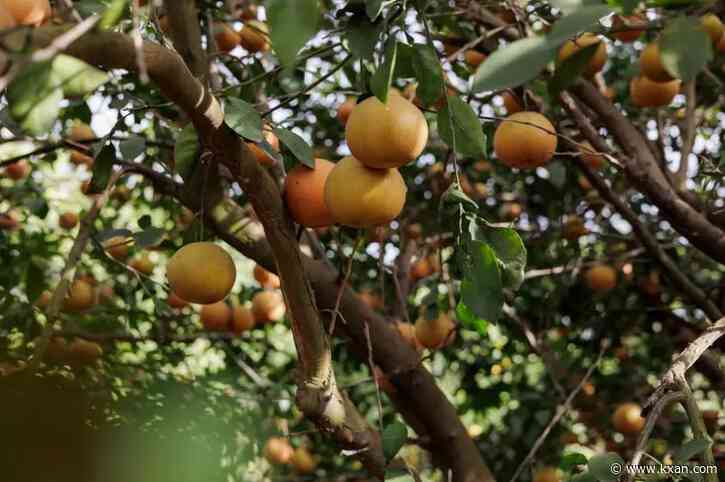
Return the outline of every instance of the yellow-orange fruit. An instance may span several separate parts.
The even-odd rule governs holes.
[[[169,291],[167,298],[167,304],[171,307],[176,309],[180,309],[188,306],[188,302],[184,300],[177,295],[173,291]]]
[[[293,456],[294,450],[286,438],[282,437],[272,437],[266,441],[263,451],[263,453],[268,462],[274,465],[281,465],[289,463]]]
[[[367,306],[374,310],[381,310],[384,306],[383,302],[379,295],[373,292],[368,289],[363,289],[357,294]]]
[[[419,223],[408,224],[405,228],[405,233],[408,238],[412,240],[417,240],[421,238],[423,234],[423,226]]]
[[[356,104],[356,99],[352,98],[349,98],[338,107],[336,118],[344,126],[346,125],[352,111]]]
[[[499,209],[499,216],[502,220],[511,222],[515,220],[522,214],[523,210],[522,206],[518,203],[514,202],[505,202]]]
[[[67,345],[67,350],[70,363],[76,365],[89,365],[97,361],[103,354],[103,350],[99,344],[94,342],[78,338],[77,338]]]
[[[415,332],[416,338],[422,346],[431,349],[436,349],[448,344],[454,339],[455,329],[455,324],[451,318],[445,314],[440,314],[438,318],[429,320],[424,317],[420,317],[415,324]]]
[[[254,279],[264,288],[269,289],[276,289],[280,288],[280,280],[278,276],[259,265],[255,265],[253,272]]]
[[[543,467],[535,471],[532,482],[561,482],[561,478],[558,470],[554,467]]]
[[[417,260],[411,267],[410,271],[411,277],[415,280],[425,278],[431,275],[437,271],[437,259],[435,259],[431,256],[427,256]]]
[[[0,214],[0,229],[5,230],[13,230],[19,228],[19,222],[15,213],[11,212],[8,212]]]
[[[597,292],[605,292],[614,288],[617,283],[617,273],[615,269],[607,265],[600,264],[592,267],[586,272],[585,277],[586,282],[590,289]]]
[[[263,324],[269,322],[279,320],[286,314],[286,308],[284,299],[281,293],[277,291],[263,291],[254,295],[252,302],[252,312],[256,321]]]
[[[7,176],[13,180],[17,181],[22,179],[26,177],[29,173],[31,168],[27,161],[23,159],[8,165],[5,168],[5,172]]]
[[[12,28],[17,25],[15,18],[11,13],[4,5],[0,0],[0,30]]]
[[[641,407],[635,403],[630,402],[619,405],[612,416],[612,424],[617,431],[626,434],[634,434],[640,432],[643,428],[646,421],[641,415]]]
[[[252,142],[248,142],[247,145],[253,153],[259,163],[265,166],[273,166],[276,162],[276,160],[262,149]],[[275,134],[271,130],[265,129],[263,135],[268,144],[276,151],[279,151],[280,146],[279,144],[279,140]]]
[[[667,82],[655,82],[644,76],[634,77],[630,82],[630,96],[633,104],[639,107],[660,107],[669,105],[680,90],[681,83],[678,79]]]
[[[51,16],[51,8],[49,0],[2,0],[2,3],[5,8],[14,18],[17,23],[23,25],[29,25],[38,26]]]
[[[242,11],[240,15],[240,19],[245,21],[252,20],[257,20],[257,5],[252,4],[245,7]]]
[[[118,260],[124,260],[127,258],[129,251],[129,241],[126,237],[120,236],[115,236],[110,238],[103,243],[106,251],[110,256]]]
[[[370,97],[359,103],[353,108],[346,126],[346,139],[352,155],[367,167],[379,169],[397,167],[404,165],[416,159],[422,152],[428,140],[428,126],[422,112],[413,104],[396,91],[390,91],[386,105],[375,97]]]
[[[557,144],[556,132],[550,121],[544,116],[536,112],[520,112],[509,116],[496,129],[494,137],[494,151],[500,160],[510,167],[524,169],[541,166],[550,161],[554,154]]]
[[[248,51],[254,53],[269,50],[268,29],[265,23],[255,20],[251,20],[246,22],[240,33],[240,45]]]
[[[333,217],[325,202],[325,185],[328,177],[336,165],[324,159],[315,159],[315,168],[311,169],[301,164],[290,170],[285,181],[285,194],[287,206],[294,221],[306,227],[322,227],[334,224]]]
[[[636,27],[644,26],[646,19],[640,15],[623,16],[615,15],[613,19],[613,23],[612,25],[614,29],[622,29],[627,28],[629,29],[612,33],[612,36],[623,43],[631,43],[637,40],[642,34],[644,30]]]
[[[405,203],[407,188],[401,174],[395,169],[372,169],[367,167],[351,155],[340,160],[328,176],[325,186],[325,202],[332,214],[333,218],[337,223],[352,227],[370,227],[388,223],[400,214]]]
[[[70,312],[76,312],[85,310],[91,307],[95,304],[95,300],[94,291],[92,285],[85,280],[77,279],[71,285],[67,295],[63,303],[63,311]]]
[[[410,346],[417,351],[421,351],[422,346],[416,335],[416,326],[410,323],[399,321],[395,321],[395,327],[398,332],[404,341]]]
[[[721,37],[721,38],[718,44],[717,45],[717,51],[721,53],[725,53],[725,32]]]
[[[568,58],[580,50],[591,45],[599,44],[594,54],[590,59],[585,71],[588,76],[591,76],[602,70],[607,60],[607,51],[605,42],[597,35],[590,33],[585,33],[575,39],[565,42],[559,52],[558,59],[560,63],[565,61]]]
[[[232,319],[232,310],[223,300],[215,303],[202,305],[200,312],[200,319],[205,329],[209,331],[227,331],[230,327],[230,323]]]
[[[43,308],[47,307],[52,299],[52,294],[49,290],[44,290],[37,299],[35,303],[37,307]]]
[[[103,303],[111,303],[115,296],[114,288],[111,285],[105,284],[96,288],[97,299]]]
[[[508,115],[514,114],[523,111],[523,108],[517,97],[509,91],[506,91],[501,94],[502,95],[503,103]]]
[[[63,364],[68,362],[69,354],[68,343],[64,338],[55,336],[50,338],[44,354],[44,358],[47,362],[55,364]]]
[[[94,164],[94,158],[81,151],[77,149],[72,149],[70,152],[70,160],[73,164],[78,166],[83,165],[90,167]]]
[[[562,229],[562,235],[565,239],[570,240],[575,240],[582,236],[588,234],[589,230],[585,227],[584,222],[579,216],[573,215],[575,216],[567,216],[564,222]]]
[[[295,471],[300,474],[310,474],[314,472],[317,466],[317,461],[313,455],[304,447],[299,447],[295,449],[291,459],[291,463]]]
[[[234,49],[240,42],[240,35],[229,25],[223,22],[215,22],[213,26],[213,31],[214,37],[218,50],[226,53]]]
[[[673,76],[667,71],[662,63],[658,44],[656,42],[652,42],[645,47],[640,56],[640,68],[642,75],[655,82],[668,82],[673,80]]]
[[[163,15],[159,17],[158,21],[159,27],[162,33],[166,35],[169,35],[170,27],[168,17],[165,15]]]
[[[252,329],[255,325],[255,320],[254,315],[250,309],[240,305],[234,307],[232,315],[232,330],[236,335]]]
[[[154,268],[154,263],[153,263],[147,253],[143,253],[142,255],[134,259],[130,264],[131,267],[137,271],[146,275],[152,275]]]
[[[59,224],[63,229],[70,230],[76,227],[79,221],[79,218],[77,214],[72,212],[66,212],[59,217]]]
[[[700,17],[701,24],[710,37],[713,43],[716,44],[719,42],[725,30],[722,21],[714,14],[710,13]]]
[[[75,121],[72,125],[68,133],[68,138],[73,141],[78,142],[85,142],[93,140],[97,138],[97,136],[89,125],[84,123],[80,121]]]
[[[465,51],[464,56],[464,60],[471,68],[476,68],[482,63],[486,60],[487,56],[485,54],[472,49],[470,49]]]
[[[222,248],[213,243],[207,242],[197,242],[186,245],[174,254],[167,264],[167,276],[172,291],[184,300],[195,303],[206,304],[215,303],[224,299],[233,287],[236,277],[236,268],[232,259]]]
[[[597,152],[591,144],[590,142],[585,140],[586,141],[581,142],[578,148],[581,154],[581,159],[593,169],[600,169],[604,165],[605,161],[605,157]]]

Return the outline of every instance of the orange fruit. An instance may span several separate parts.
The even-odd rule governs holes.
[[[70,152],[70,161],[75,165],[85,165],[91,168],[94,162],[94,158],[81,151],[73,148]]]
[[[240,36],[231,26],[226,23],[217,21],[214,24],[212,28],[216,44],[220,52],[228,53],[236,47],[240,42]]]
[[[366,305],[370,308],[374,310],[381,310],[384,306],[383,302],[379,295],[375,293],[368,289],[361,289],[358,295]]]
[[[532,482],[561,482],[559,470],[554,467],[542,467],[535,471],[533,477]]]
[[[134,259],[130,264],[133,269],[148,276],[152,274],[154,269],[154,264],[149,257],[147,253],[145,253],[140,256]]]
[[[55,336],[50,338],[44,354],[44,358],[47,362],[55,364],[65,364],[69,359],[69,351],[67,342],[64,338]]]
[[[5,172],[8,177],[13,180],[17,181],[27,177],[31,169],[31,168],[27,161],[23,159],[8,165],[5,168]]]
[[[280,281],[279,277],[275,274],[265,269],[261,265],[256,265],[253,271],[253,275],[255,279],[263,288],[272,289],[276,289],[280,288]]]
[[[429,257],[424,257],[417,260],[411,267],[410,273],[412,278],[415,280],[425,278],[433,274],[435,271],[433,263],[432,264]]]
[[[329,226],[334,224],[334,219],[325,202],[325,185],[328,177],[336,165],[324,159],[315,159],[315,168],[311,169],[301,164],[290,170],[285,181],[285,186],[284,190],[288,209],[294,220],[299,224],[310,228]]]
[[[403,179],[397,169],[370,169],[354,157],[348,156],[338,162],[328,176],[325,186],[325,202],[331,213],[333,218],[337,223],[352,227],[369,227],[387,224],[400,214],[405,203],[407,188]]]
[[[215,303],[202,305],[200,312],[200,319],[205,329],[209,331],[225,331],[229,329],[232,318],[232,310],[223,300]]]
[[[92,285],[86,281],[81,279],[77,279],[72,283],[63,303],[63,311],[70,312],[76,312],[83,311],[91,307],[95,304],[95,297]]]
[[[38,26],[51,16],[51,8],[49,0],[2,0],[2,4],[10,15],[12,15],[17,23],[23,25],[27,25]]]
[[[15,18],[0,0],[0,30],[10,29],[17,25]]]
[[[304,447],[299,447],[295,449],[290,461],[295,471],[300,474],[310,474],[314,472],[317,466],[317,461],[313,455]]]
[[[286,312],[286,308],[283,296],[279,291],[261,291],[254,295],[252,301],[252,312],[256,321],[262,324],[283,318]]]
[[[67,351],[70,363],[74,365],[89,365],[96,362],[103,354],[103,350],[99,344],[94,342],[78,338],[77,338],[67,345]]]
[[[253,329],[255,325],[255,320],[254,315],[250,309],[246,307],[237,305],[233,308],[232,319],[232,331],[238,335],[246,331]]]
[[[585,140],[581,142],[578,148],[581,154],[581,159],[593,169],[600,169],[605,163],[605,157],[597,152],[593,147],[590,142]]]
[[[395,327],[398,332],[403,340],[416,351],[420,351],[422,348],[422,346],[416,335],[416,326],[410,323],[399,321],[394,321]]]
[[[233,287],[236,277],[236,267],[231,257],[222,248],[211,242],[196,242],[184,246],[174,254],[167,264],[167,276],[172,291],[184,300],[195,303],[206,304],[215,303],[224,299]]]
[[[399,167],[416,159],[422,152],[428,140],[428,126],[422,112],[413,104],[396,91],[390,91],[386,105],[375,97],[370,97],[355,105],[346,124],[346,139],[352,155],[367,167],[379,169]]]
[[[286,464],[290,462],[294,454],[294,450],[287,439],[283,437],[272,437],[266,441],[263,451],[264,456],[270,464],[277,465]]]
[[[70,230],[76,227],[79,221],[79,218],[77,214],[72,212],[66,212],[59,217],[59,224],[63,229]]]
[[[562,235],[565,239],[570,240],[575,240],[582,236],[588,234],[589,230],[585,227],[584,222],[579,216],[574,215],[572,216],[567,216],[564,222],[562,229]]]
[[[529,169],[544,165],[551,160],[556,149],[557,143],[556,131],[550,121],[544,116],[536,112],[525,111],[513,114],[500,123],[494,134],[494,150],[498,158],[508,166],[514,168]],[[526,142],[521,141],[526,138]]]
[[[725,27],[720,19],[714,14],[709,13],[701,17],[701,24],[712,40],[713,44],[717,45],[725,31]]]
[[[629,84],[630,92],[630,96],[633,104],[639,107],[660,107],[669,105],[680,90],[681,82],[678,80],[672,80],[668,82],[655,82],[644,76],[640,76],[632,79]]]
[[[241,20],[247,21],[250,20],[257,20],[257,5],[251,4],[242,9],[240,16]]]
[[[667,71],[662,63],[658,44],[656,42],[652,42],[645,47],[640,56],[640,66],[641,74],[650,80],[656,82],[667,82],[672,81],[674,77]]]
[[[590,268],[585,274],[585,281],[591,290],[597,292],[605,292],[614,288],[617,283],[617,273],[615,269],[610,266],[602,264],[598,264]]]
[[[356,104],[356,99],[352,98],[347,98],[338,108],[336,117],[340,123],[344,126],[346,125],[352,111]]]
[[[167,298],[167,304],[171,307],[176,309],[180,309],[188,306],[188,302],[184,300],[177,295],[173,291],[169,291]]]
[[[415,336],[422,346],[431,349],[437,349],[452,342],[455,334],[455,324],[451,318],[445,314],[440,314],[437,319],[429,320],[424,317],[420,317],[415,324]]]
[[[644,427],[646,421],[641,415],[641,407],[635,403],[630,402],[619,405],[612,416],[612,424],[617,431],[626,434],[635,434],[640,432]]]
[[[268,30],[266,24],[257,20],[248,20],[245,24],[240,33],[240,45],[248,51],[252,53],[263,52],[269,49]]]
[[[126,259],[129,253],[129,242],[128,238],[121,236],[115,236],[110,238],[103,243],[105,249],[108,254],[112,257],[116,259],[121,261]]]
[[[423,226],[419,223],[408,224],[405,228],[405,233],[408,238],[412,240],[416,240],[420,239],[423,235]]]
[[[482,63],[486,60],[487,56],[485,54],[472,49],[470,49],[465,51],[464,56],[464,60],[466,64],[475,69]]]
[[[255,144],[248,141],[247,145],[253,153],[259,163],[265,166],[273,166],[276,162],[276,160]],[[279,151],[280,146],[278,137],[269,129],[265,128],[263,132],[263,136],[267,142],[275,151]]]
[[[5,213],[0,214],[0,229],[5,230],[13,230],[19,228],[19,222],[17,218],[16,214],[10,211]]]
[[[721,53],[725,53],[725,32],[721,37],[721,38],[718,44],[717,45],[717,51]]]
[[[523,211],[522,207],[519,203],[513,202],[505,202],[499,209],[499,216],[502,220],[510,222],[515,220],[520,217]]]
[[[507,114],[511,115],[524,110],[518,98],[514,94],[509,91],[506,91],[501,94],[502,96],[504,106],[506,109]]]
[[[612,27],[618,29],[626,27],[630,29],[612,33],[612,37],[624,43],[631,43],[637,40],[641,36],[645,29],[634,28],[640,26],[644,27],[646,20],[643,16],[637,14],[629,16],[614,15]]]
[[[72,125],[68,132],[68,138],[75,142],[84,142],[91,141],[97,138],[96,134],[94,132],[90,126],[81,121],[75,121]]]
[[[591,45],[598,44],[598,48],[590,59],[585,71],[586,75],[591,76],[602,70],[607,60],[607,51],[605,42],[598,36],[592,33],[584,33],[576,39],[565,42],[559,52],[558,59],[559,63],[563,62],[572,55],[582,49]]]

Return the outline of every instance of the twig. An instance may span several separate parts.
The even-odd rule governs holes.
[[[688,415],[694,438],[699,439],[710,440],[702,415],[695,398],[683,373],[676,382],[685,396],[684,405]],[[702,462],[704,466],[715,467],[715,464],[711,442],[705,449],[702,454]],[[706,473],[704,479],[708,482],[717,482],[717,477],[715,473]]]
[[[142,85],[148,85],[149,79],[145,58],[143,51],[143,40],[140,31],[140,25],[138,12],[140,7],[140,3],[139,0],[133,0],[132,16],[133,26],[131,34],[133,41],[136,54],[136,61],[138,69],[139,79]]]
[[[380,391],[380,383],[377,377],[373,376],[376,393],[379,427],[380,432],[382,435],[384,431],[383,418],[383,412],[382,401]],[[369,324],[365,322],[364,328],[364,332],[366,340],[368,355],[368,362],[371,373],[375,374],[375,364],[374,362],[372,345],[371,341]]]
[[[341,281],[337,294],[335,305],[330,323],[329,334],[333,334],[335,327],[337,318],[339,314],[339,309],[343,293],[351,274],[355,255],[362,244],[363,238],[359,236],[348,261],[348,265],[344,277]]]

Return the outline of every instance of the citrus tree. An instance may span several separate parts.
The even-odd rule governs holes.
[[[724,3],[600,1],[332,0],[201,1],[187,0],[0,0],[0,377],[1,430],[10,441],[2,468],[9,481],[388,480],[494,481],[633,480],[624,463],[647,465],[681,479],[715,481],[725,455],[723,366],[725,225],[722,88],[725,77]]]

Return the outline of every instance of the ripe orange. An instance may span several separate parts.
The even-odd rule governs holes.
[[[17,23],[23,25],[27,25],[38,26],[51,16],[51,8],[49,0],[2,0],[2,3],[5,8],[14,18]]]
[[[79,218],[77,214],[72,212],[66,212],[60,216],[59,220],[59,224],[63,229],[70,230],[74,228],[79,222]]]
[[[575,240],[582,236],[588,234],[589,230],[585,227],[584,222],[579,216],[574,215],[570,216],[567,216],[564,222],[562,229],[562,235],[565,239],[570,240]]]
[[[79,121],[75,121],[69,130],[68,134],[68,138],[73,141],[78,142],[85,142],[93,140],[97,138],[96,134],[94,132],[91,127],[83,122]]]
[[[280,288],[280,281],[279,277],[275,274],[264,269],[261,265],[256,265],[253,271],[253,275],[255,279],[263,288],[270,289],[276,289]]]
[[[334,224],[334,219],[325,202],[325,184],[328,177],[336,165],[324,159],[315,159],[315,168],[311,169],[301,164],[290,170],[285,181],[285,194],[287,206],[294,221],[306,227],[322,227]]]
[[[628,402],[618,406],[612,417],[612,424],[617,431],[626,434],[632,434],[639,433],[644,427],[646,421],[641,415],[641,408],[637,403]]]
[[[485,54],[472,49],[470,49],[465,51],[464,56],[464,61],[471,67],[475,69],[482,63],[486,60],[487,56]]]
[[[543,467],[535,471],[532,482],[561,482],[561,478],[558,470],[554,467]]]
[[[257,6],[253,4],[250,4],[243,9],[240,15],[241,20],[247,21],[250,20],[257,20]]]
[[[600,169],[605,163],[605,158],[602,154],[598,154],[589,141],[585,141],[587,140],[581,142],[578,148],[581,154],[581,159],[593,169]]]
[[[725,53],[725,32],[721,37],[721,38],[718,44],[717,45],[717,51],[721,53]]]
[[[130,264],[131,267],[137,271],[148,276],[152,274],[154,269],[154,264],[147,253],[143,253],[142,255],[134,259]]]
[[[506,202],[500,206],[499,211],[499,217],[503,220],[509,222],[513,221],[520,217],[523,211],[521,204],[514,202]]]
[[[366,305],[370,308],[374,310],[380,310],[384,308],[383,302],[379,295],[375,293],[368,289],[361,289],[358,295]]]
[[[4,3],[0,2],[0,30],[8,29],[15,27],[17,23],[14,17],[8,9],[4,5]]]
[[[248,141],[247,145],[251,150],[259,163],[265,166],[273,166],[276,162],[276,160],[255,144]],[[267,142],[275,151],[279,151],[280,146],[278,137],[269,129],[265,128],[263,132],[263,136]]]
[[[206,304],[215,303],[224,299],[232,288],[236,278],[236,268],[232,259],[222,248],[211,242],[197,242],[186,245],[174,254],[167,264],[167,276],[172,291],[184,300],[195,303]]]
[[[223,300],[215,303],[202,305],[200,312],[200,319],[205,329],[209,331],[225,331],[229,329],[232,318],[232,310]]]
[[[213,24],[213,32],[216,44],[220,52],[228,53],[236,47],[240,42],[240,36],[229,24],[218,21]]]
[[[394,322],[396,329],[404,341],[415,350],[418,351],[422,350],[422,346],[416,335],[416,326],[410,323],[399,321]]]
[[[423,235],[423,226],[419,223],[408,224],[405,228],[405,233],[408,238],[412,240],[416,240],[420,239]]]
[[[626,27],[630,29],[612,33],[613,37],[624,43],[631,43],[637,40],[645,30],[634,27],[644,26],[646,19],[642,15],[637,14],[629,16],[623,16],[615,15],[613,19],[613,28],[618,29]]]
[[[630,96],[633,104],[639,107],[659,107],[669,105],[680,90],[681,82],[678,80],[672,80],[668,82],[655,82],[644,76],[640,76],[632,79],[629,86],[630,90]]]
[[[607,60],[607,51],[605,42],[598,36],[592,33],[584,33],[574,40],[570,40],[564,43],[559,52],[558,59],[559,63],[563,62],[572,55],[582,49],[591,45],[598,44],[596,51],[589,61],[585,71],[586,75],[591,76],[602,70]]]
[[[5,168],[5,172],[8,177],[13,180],[17,181],[27,177],[31,169],[27,161],[23,159],[8,165]]]
[[[81,151],[73,148],[70,152],[70,161],[75,165],[79,166],[84,165],[90,168],[94,162],[94,158]]]
[[[263,451],[263,453],[268,462],[274,465],[280,465],[289,463],[294,453],[294,450],[287,439],[283,437],[272,437],[266,441]]]
[[[433,260],[431,255],[426,257],[423,257],[417,260],[411,267],[410,273],[412,278],[415,280],[423,279],[431,275],[436,271],[437,259]]]
[[[352,111],[356,104],[356,99],[352,98],[348,98],[338,107],[337,114],[337,118],[340,123],[344,126],[346,125]]]
[[[42,308],[43,308],[47,307],[50,303],[52,299],[52,294],[49,290],[44,290],[37,299],[35,303],[35,306]]]
[[[658,44],[656,42],[652,42],[645,47],[640,56],[640,68],[642,75],[655,82],[668,82],[673,80],[673,76],[667,71],[662,63]]]
[[[268,29],[266,24],[257,20],[248,20],[245,24],[240,33],[240,43],[243,48],[252,53],[269,50]]]
[[[615,269],[610,266],[602,264],[598,264],[590,268],[585,274],[585,279],[587,284],[592,291],[599,292],[605,292],[614,288],[617,283],[617,273]]]
[[[431,349],[437,349],[452,342],[455,334],[455,324],[451,318],[445,314],[440,314],[437,319],[429,320],[424,317],[420,317],[415,324],[415,332],[416,338],[422,346]]]
[[[71,285],[67,295],[63,303],[63,311],[70,312],[76,312],[85,310],[91,307],[95,304],[95,300],[94,291],[92,285],[86,281],[81,279],[76,279]]]
[[[105,249],[108,254],[112,257],[116,259],[121,261],[126,259],[129,253],[129,241],[126,237],[120,236],[115,236],[110,238],[103,243]]]
[[[416,159],[422,152],[428,140],[428,126],[422,112],[413,104],[396,91],[391,91],[386,105],[375,97],[370,97],[359,103],[353,108],[346,126],[346,139],[352,155],[367,167],[379,169],[397,167],[404,165]]]
[[[67,350],[70,363],[74,365],[89,365],[96,362],[103,354],[103,350],[99,344],[94,342],[78,338],[77,338],[67,345]]]
[[[250,309],[243,306],[238,305],[233,308],[232,319],[232,331],[238,335],[246,331],[253,329],[255,325],[255,320],[254,315]]]
[[[291,458],[291,463],[295,471],[300,474],[310,474],[314,472],[317,466],[317,461],[313,455],[304,447],[298,447],[294,452]]]
[[[544,116],[536,112],[528,112],[524,111],[508,116],[497,128],[494,135],[494,150],[498,158],[509,167],[525,169],[534,168],[545,164],[550,161],[554,154],[557,144],[556,132],[550,121]],[[526,142],[521,141],[526,138]]]
[[[523,108],[518,98],[514,94],[509,91],[506,91],[501,94],[502,96],[504,106],[508,115],[514,114],[523,111]]]
[[[11,211],[4,213],[0,214],[0,229],[5,230],[13,230],[19,228],[19,222],[15,213]]]
[[[371,227],[388,223],[400,214],[405,203],[407,188],[403,179],[397,169],[370,169],[353,157],[348,156],[338,162],[328,176],[325,186],[325,202],[332,214],[333,218],[337,223],[352,227]]]
[[[709,13],[701,17],[701,24],[708,34],[712,40],[713,44],[717,45],[725,31],[725,27],[720,19],[714,14]]]
[[[263,324],[269,322],[278,320],[284,317],[286,310],[284,299],[281,293],[277,291],[261,291],[253,296],[252,303],[252,312],[257,323]]]
[[[69,358],[69,353],[68,344],[65,338],[55,336],[50,338],[44,354],[44,358],[47,362],[55,364],[65,364]]]
[[[169,291],[167,298],[167,303],[171,308],[180,309],[188,306],[188,302],[184,300],[177,295],[173,291]]]

